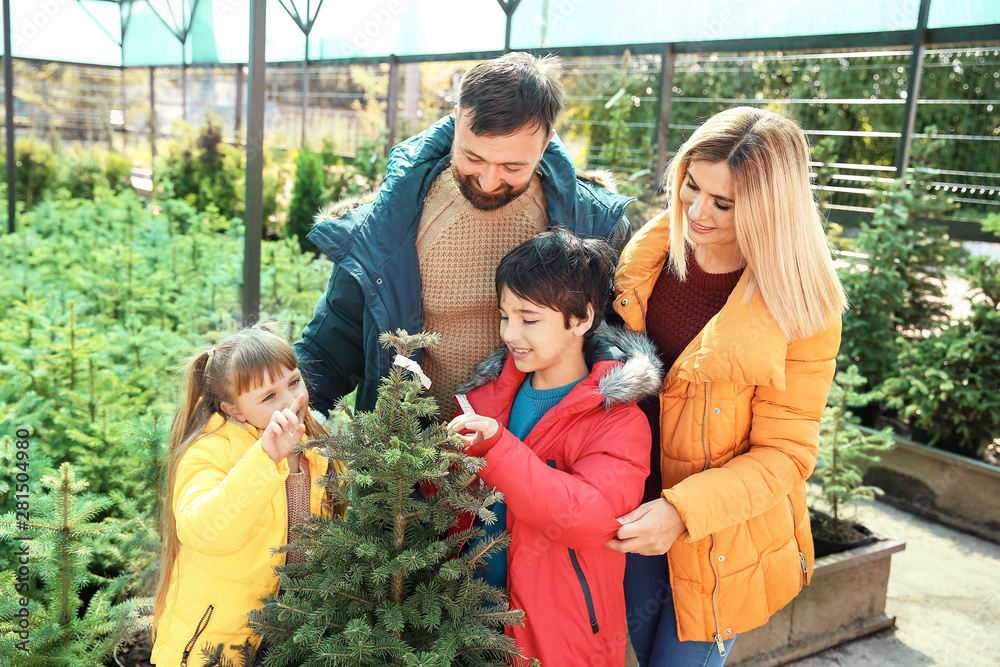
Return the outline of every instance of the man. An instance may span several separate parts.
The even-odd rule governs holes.
[[[582,236],[606,238],[619,250],[631,234],[624,210],[632,200],[577,174],[565,148],[555,136],[553,126],[565,100],[555,59],[512,53],[474,66],[463,78],[456,112],[395,147],[391,152],[385,181],[369,203],[343,203],[327,210],[307,238],[336,263],[330,281],[296,347],[315,408],[324,412],[357,386],[357,409],[373,409],[380,378],[388,373],[394,358],[379,346],[378,335],[385,330],[436,331],[442,334],[442,344],[416,358],[432,381],[430,393],[437,398],[443,417],[450,417],[452,393],[481,359],[500,345],[494,275],[496,267],[509,250],[552,225],[564,226]]]

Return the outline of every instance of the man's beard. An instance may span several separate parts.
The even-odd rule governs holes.
[[[530,185],[530,181],[516,191],[511,185],[504,183],[499,191],[487,193],[480,188],[474,176],[467,176],[460,173],[452,162],[451,168],[454,178],[463,196],[477,209],[487,211],[492,211],[508,204],[526,191]]]

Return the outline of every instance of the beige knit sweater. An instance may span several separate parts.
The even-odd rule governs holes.
[[[310,495],[312,479],[307,459],[303,455],[300,459],[300,471],[296,473],[290,473],[286,479],[286,490],[288,505],[288,539],[291,543],[296,537],[293,529],[307,520],[302,516],[310,514]],[[286,557],[286,563],[305,563],[305,557],[301,552],[289,551]]]
[[[432,185],[425,199],[416,242],[422,284],[423,330],[440,332],[442,341],[438,348],[424,351],[422,368],[432,381],[429,393],[437,399],[441,419],[450,420],[455,411],[453,393],[458,384],[466,380],[475,366],[500,344],[498,308],[494,284],[496,269],[501,259],[514,247],[547,228],[548,224],[545,199],[540,176],[536,173],[527,191],[505,206],[492,211],[482,211],[472,206],[460,192],[450,169],[445,169]]]

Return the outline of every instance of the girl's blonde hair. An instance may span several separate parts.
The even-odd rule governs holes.
[[[173,566],[180,548],[173,511],[174,488],[178,466],[187,450],[194,442],[209,434],[204,432],[212,416],[216,414],[226,417],[220,406],[223,402],[234,403],[237,397],[264,384],[267,378],[274,378],[298,367],[298,360],[290,343],[278,333],[277,324],[267,323],[243,328],[223,338],[212,348],[188,359],[182,368],[183,382],[183,396],[170,432],[166,497],[160,508],[160,523],[163,546],[160,575],[154,605],[154,633],[164,611]],[[319,438],[327,433],[307,409],[303,421],[308,437]]]
[[[724,163],[730,168],[733,186],[735,231],[738,250],[751,272],[746,300],[760,294],[770,314],[790,342],[810,337],[840,317],[848,302],[833,265],[831,248],[810,188],[808,143],[797,123],[771,111],[741,106],[719,113],[700,126],[678,150],[667,169],[666,189],[670,194],[670,264],[682,280],[686,277],[686,251],[693,243],[688,236],[688,219],[679,195],[689,166],[693,162]]]

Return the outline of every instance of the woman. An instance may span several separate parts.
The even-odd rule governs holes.
[[[737,107],[712,117],[678,150],[667,172],[670,209],[647,224],[624,249],[616,274],[616,309],[629,329],[646,332],[657,344],[668,371],[660,396],[644,405],[654,434],[653,459],[643,505],[618,520],[623,524],[609,547],[628,553],[625,581],[630,637],[641,667],[680,664],[723,665],[737,634],[764,624],[773,613],[788,603],[811,578],[813,554],[804,482],[813,470],[818,443],[818,427],[835,369],[845,297],[833,266],[830,249],[810,190],[807,141],[797,125],[773,112]]]

